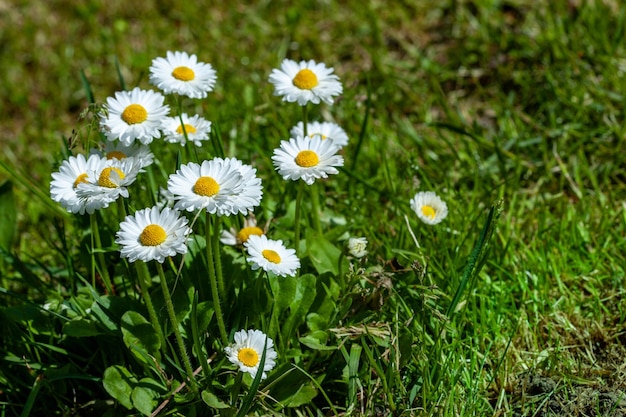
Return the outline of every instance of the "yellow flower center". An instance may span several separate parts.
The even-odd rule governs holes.
[[[218,193],[220,189],[219,184],[211,177],[205,176],[201,176],[196,182],[193,188],[193,192],[198,195],[210,197]]]
[[[120,185],[118,181],[124,179],[125,175],[119,168],[113,167],[108,167],[103,169],[98,179],[98,185],[109,188],[116,188]],[[112,180],[111,175],[115,177]],[[116,181],[115,176],[119,178]]]
[[[436,214],[436,213],[435,209],[431,206],[427,205],[423,205],[421,209],[424,216],[429,217],[427,218],[434,219]]]
[[[126,156],[123,152],[116,150],[107,153],[106,158],[109,159],[109,160],[114,158],[120,160],[120,161],[126,158]]]
[[[299,71],[296,75],[293,80],[293,84],[297,87],[301,89],[311,90],[318,85],[318,79],[314,72],[306,68]]]
[[[167,235],[164,229],[159,225],[155,224],[151,224],[146,226],[140,235],[139,238],[140,243],[144,246],[157,246],[163,243],[166,239]]]
[[[81,173],[75,180],[73,186],[73,188],[77,188],[77,186],[81,183],[85,183],[87,182],[88,174],[86,173]]]
[[[270,262],[274,263],[275,264],[279,264],[281,261],[279,254],[275,251],[268,249],[266,249],[262,251],[262,253],[263,257]]]
[[[313,151],[309,150],[304,150],[299,152],[295,159],[296,164],[301,167],[311,167],[316,166],[319,162],[319,158],[317,154]]]
[[[193,70],[185,66],[179,66],[174,69],[171,74],[173,77],[181,81],[185,81],[185,82],[193,80],[195,78],[195,74]]]
[[[253,349],[248,347],[246,347],[239,350],[237,355],[240,362],[241,362],[248,367],[252,367],[256,366],[259,362],[259,356],[257,352]]]
[[[237,240],[242,243],[246,242],[251,235],[255,235],[260,236],[264,234],[262,229],[259,229],[261,228],[254,226],[250,226],[252,227],[245,227],[240,230],[237,234]]]
[[[138,104],[131,104],[125,108],[121,115],[123,121],[130,125],[144,122],[148,118],[148,113],[146,109],[142,105]]]
[[[183,125],[180,125],[176,130],[177,133],[180,134],[184,134],[184,131],[187,133],[187,134],[191,134],[196,133],[196,128],[193,126],[188,124],[184,124],[184,130],[183,132]]]

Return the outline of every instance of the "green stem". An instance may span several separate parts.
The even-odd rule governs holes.
[[[220,225],[221,221],[220,216],[216,217],[212,235],[212,249],[214,257],[216,275],[217,279],[219,294],[222,299],[225,295],[225,286],[223,278],[221,258],[220,245]]]
[[[135,263],[135,265],[141,290],[142,296],[146,305],[151,323],[160,343],[161,353],[165,356],[167,345],[164,335],[159,322],[158,317],[151,298],[148,283],[151,281],[147,263],[140,261]]]
[[[312,211],[313,222],[316,230],[321,237],[323,233],[320,218],[320,210],[319,191],[317,186],[318,185],[314,183],[310,188],[311,193]]]
[[[211,221],[210,215],[207,211],[206,218],[206,250],[207,266],[211,288],[215,314],[218,324],[221,339],[224,346],[228,344],[228,339],[225,327],[221,306],[216,274],[215,270],[214,259],[212,248]]]
[[[167,283],[162,265],[163,264],[157,262],[156,264],[160,280],[162,290],[167,310],[173,329],[180,353],[189,381],[189,383],[194,393],[198,393],[198,388],[187,352],[184,343],[179,327],[178,322],[173,305],[170,292]]]
[[[100,273],[102,277],[108,294],[113,294],[113,288],[112,283],[110,277],[108,273],[107,265],[105,260],[104,255],[101,251],[102,247],[99,231],[97,218],[97,214],[95,213],[90,215],[90,222],[92,234],[95,244],[95,249],[92,244],[92,253],[95,252],[99,262],[100,266]]]
[[[308,114],[307,107],[305,104],[303,107],[302,105],[303,121],[303,131],[304,137],[308,137]]]
[[[200,336],[200,332],[198,326],[198,316],[197,311],[198,299],[198,295],[197,290],[194,294],[194,298],[192,304],[192,309],[190,318],[193,341],[195,347],[196,353],[200,362],[205,378],[208,378],[210,374],[210,369],[207,358],[204,352],[203,345]]]
[[[301,207],[303,190],[305,182],[299,181],[296,199],[295,215],[294,226],[294,242],[296,253],[300,257],[300,227]]]

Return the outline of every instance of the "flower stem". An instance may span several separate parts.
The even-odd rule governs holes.
[[[189,383],[194,393],[198,393],[198,388],[187,352],[184,343],[179,327],[172,301],[170,292],[167,283],[162,265],[163,264],[157,262],[156,264],[160,280],[162,290],[167,310],[179,349],[180,353],[189,381]]]
[[[214,256],[215,268],[218,286],[219,293],[220,297],[224,297],[225,293],[225,287],[223,278],[221,258],[220,248],[219,231],[221,220],[220,222],[220,217],[216,217],[212,235],[212,251]]]
[[[228,343],[228,338],[226,332],[220,301],[220,296],[215,269],[212,247],[211,220],[210,215],[207,211],[206,220],[206,250],[207,266],[211,288],[212,295],[215,314],[218,324],[221,339],[224,346]]]
[[[316,230],[321,237],[322,234],[322,228],[320,220],[320,211],[319,190],[317,184],[313,184],[310,188],[311,192],[312,212],[312,216],[314,225]]]
[[[102,249],[102,245],[99,233],[98,223],[97,218],[97,214],[95,213],[90,215],[90,223],[92,234],[95,244],[92,244],[92,252],[96,252],[97,259],[100,265],[100,273],[104,282],[107,293],[112,295],[114,293],[112,283],[110,277],[108,273],[107,265],[105,260],[103,252],[99,251]]]
[[[167,344],[156,313],[149,291],[148,282],[150,282],[150,277],[147,265],[143,262],[140,261],[135,263],[135,265],[141,290],[142,296],[146,305],[152,326],[159,340],[160,344],[161,353],[165,355]]]
[[[300,255],[300,225],[301,209],[302,197],[304,185],[304,181],[299,181],[296,199],[295,215],[294,226],[294,244],[297,255]]]
[[[308,114],[307,107],[305,104],[303,107],[302,105],[303,121],[302,119],[303,125],[303,133],[305,138],[308,137]]]

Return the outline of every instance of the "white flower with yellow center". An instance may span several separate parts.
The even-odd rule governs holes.
[[[169,107],[164,104],[164,96],[157,92],[149,90],[142,90],[137,87],[130,91],[115,92],[115,97],[108,97],[101,116],[100,125],[108,140],[113,141],[117,139],[127,146],[137,140],[146,145],[150,143],[161,135],[160,128],[162,118],[168,115]]]
[[[333,104],[333,97],[342,93],[343,89],[338,77],[334,72],[333,68],[327,68],[324,63],[317,63],[313,60],[297,62],[286,58],[281,64],[280,69],[273,69],[270,75],[269,80],[275,87],[274,95],[283,96],[283,101],[296,102],[302,106],[310,102],[318,104],[322,101],[328,104]]]
[[[368,240],[364,237],[360,237],[356,238],[353,237],[348,239],[348,251],[350,255],[357,258],[361,258],[368,254],[366,249],[368,244]]]
[[[81,182],[77,187],[76,194],[82,201],[88,214],[92,214],[96,210],[108,207],[109,204],[121,196],[127,198],[129,195],[127,187],[133,183],[141,169],[140,161],[133,159],[125,159],[121,161],[114,159],[108,160],[104,158],[100,158],[97,165],[93,170],[89,171],[85,181]]]
[[[340,148],[345,147],[348,143],[348,137],[345,131],[337,124],[330,122],[315,122],[307,123],[307,136],[312,137],[319,136],[324,140],[331,139],[334,144]],[[304,126],[303,122],[300,122],[290,130],[291,137],[305,136],[304,133]]]
[[[234,205],[234,196],[238,195],[243,191],[242,176],[238,170],[220,158],[206,160],[199,164],[193,162],[180,166],[176,173],[169,176],[168,189],[177,201],[175,208],[181,210],[193,211],[203,209],[212,214],[216,214],[220,216],[234,214],[240,211]]]
[[[174,93],[196,99],[202,99],[207,97],[208,92],[212,91],[217,78],[216,73],[210,64],[198,62],[196,55],[189,55],[185,52],[175,52],[167,51],[166,58],[160,57],[154,59],[149,70],[150,72],[149,81],[166,94]]]
[[[344,162],[343,157],[336,154],[339,148],[331,141],[323,140],[318,136],[312,138],[299,136],[288,141],[281,141],[280,147],[275,149],[272,157],[273,163],[278,172],[285,180],[289,179],[295,181],[302,179],[309,185],[313,184],[317,178],[327,178],[329,174],[338,174],[336,167],[343,166]]]
[[[121,161],[127,159],[132,158],[138,161],[142,168],[146,167],[152,164],[154,159],[154,155],[150,150],[149,146],[136,142],[135,142],[130,145],[125,145],[124,143],[117,141],[107,141],[104,145],[103,149],[98,149],[94,148],[90,150],[90,154],[96,154],[109,160],[114,159]]]
[[[227,158],[223,160],[219,157],[214,160],[223,161],[224,165],[228,164],[232,168],[239,172],[241,176],[241,189],[238,193],[233,193],[231,197],[233,205],[233,210],[230,214],[235,214],[240,213],[247,216],[253,209],[259,205],[263,194],[262,190],[261,179],[256,176],[256,169],[249,165],[243,163],[239,160],[235,158]]]
[[[267,373],[275,367],[277,356],[272,339],[267,337],[261,330],[240,330],[234,334],[234,343],[224,348],[226,354],[230,362],[238,366],[240,371],[249,373],[254,378],[259,370],[261,359],[265,347],[265,359],[261,379],[266,379]]]
[[[170,143],[178,143],[183,147],[188,140],[198,146],[202,146],[202,141],[208,140],[211,127],[211,122],[197,115],[190,117],[184,112],[180,116],[163,118],[162,127],[164,136],[164,140]]]
[[[231,246],[239,246],[244,244],[248,240],[250,236],[255,235],[259,236],[265,234],[265,231],[261,228],[257,226],[257,221],[252,213],[250,216],[244,219],[244,223],[242,228],[231,227],[227,230],[223,230],[220,239],[223,244]]]
[[[120,229],[116,235],[116,243],[121,246],[120,252],[122,257],[127,258],[130,263],[138,260],[146,262],[154,260],[163,263],[166,257],[174,256],[178,254],[185,254],[187,250],[187,240],[191,230],[187,225],[189,219],[180,215],[179,211],[173,209],[152,207],[136,211],[133,215],[126,216],[125,220],[120,225]]]
[[[296,271],[300,268],[300,260],[296,255],[294,249],[287,249],[281,240],[273,240],[269,239],[264,235],[249,235],[247,240],[244,244],[249,256],[246,261],[250,262],[252,270],[262,269],[267,272],[283,277],[296,275]]]
[[[58,172],[52,173],[52,180],[50,184],[50,190],[51,198],[62,205],[68,212],[75,213],[84,214],[86,208],[85,201],[78,197],[77,190],[79,184],[87,181],[89,172],[94,172],[102,159],[99,155],[91,155],[86,160],[84,155],[80,154],[76,156],[71,156],[61,164]]]
[[[433,225],[440,223],[448,214],[448,209],[446,203],[435,193],[431,191],[419,192],[410,200],[410,206],[420,219],[426,224]]]

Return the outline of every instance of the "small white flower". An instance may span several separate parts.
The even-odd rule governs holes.
[[[366,250],[368,243],[367,239],[364,237],[360,237],[358,238],[350,238],[348,241],[348,251],[351,256],[358,258],[362,258],[367,254],[367,250]]]
[[[261,379],[267,378],[267,372],[271,371],[274,367],[277,356],[272,339],[267,337],[261,330],[240,330],[234,334],[234,343],[224,348],[230,362],[238,366],[241,372],[247,372],[254,378],[259,370],[261,359],[265,347],[265,359]]]
[[[231,197],[233,205],[233,210],[232,214],[240,213],[246,215],[253,211],[253,209],[259,205],[263,194],[262,190],[261,179],[256,176],[256,169],[249,165],[244,164],[239,160],[235,158],[227,158],[223,160],[220,158],[214,158],[217,160],[222,160],[224,164],[228,164],[232,168],[238,171],[241,176],[241,182],[242,188],[238,193],[234,193]]]
[[[446,203],[435,193],[431,191],[419,192],[410,200],[410,206],[420,219],[426,224],[433,225],[440,223],[448,214],[448,209]]]
[[[164,96],[157,92],[149,90],[142,90],[137,87],[130,91],[115,92],[115,98],[108,97],[101,116],[100,125],[108,140],[113,141],[117,139],[127,146],[137,140],[146,145],[150,143],[161,135],[160,128],[162,118],[168,114],[170,108],[164,104]]]
[[[264,235],[250,235],[244,245],[249,255],[247,261],[251,263],[252,270],[262,269],[282,277],[289,276],[295,276],[296,272],[300,267],[300,261],[296,255],[294,249],[287,249],[281,240],[270,240]]]
[[[152,164],[154,159],[154,155],[150,150],[149,146],[136,142],[126,146],[124,143],[117,141],[113,142],[108,140],[104,145],[104,149],[101,150],[94,148],[90,150],[90,154],[96,154],[107,159],[116,159],[120,161],[130,158],[134,158],[138,161],[142,169]]]
[[[170,143],[178,143],[183,147],[188,140],[198,146],[202,146],[202,141],[209,140],[209,135],[211,128],[211,122],[197,115],[190,117],[185,113],[182,113],[180,117],[168,117],[163,119],[162,128],[164,136],[164,140]],[[187,136],[185,138],[185,132]]]
[[[297,62],[286,58],[281,64],[280,69],[273,69],[270,75],[269,80],[275,87],[274,95],[282,96],[284,101],[295,102],[303,106],[310,102],[318,104],[322,101],[328,104],[333,104],[333,97],[342,93],[343,89],[338,77],[334,72],[333,68],[326,68],[325,63],[317,63],[313,60]]]
[[[150,72],[149,81],[166,94],[174,93],[196,99],[202,99],[207,97],[208,93],[212,91],[217,78],[216,73],[210,64],[206,63],[198,62],[196,55],[189,55],[185,52],[174,52],[168,51],[165,58],[159,57],[154,59],[149,70]]]
[[[345,147],[348,143],[348,137],[345,131],[337,124],[330,122],[311,122],[307,124],[307,136],[312,137],[319,136],[324,140],[328,139],[332,140],[334,144],[340,148]],[[291,137],[305,136],[304,131],[304,126],[303,122],[300,122],[290,130]]]
[[[52,173],[52,180],[50,184],[50,190],[51,198],[62,205],[68,212],[75,213],[84,214],[86,209],[85,201],[80,198],[76,193],[79,183],[86,182],[90,171],[94,173],[102,158],[97,155],[91,155],[86,160],[84,155],[80,154],[75,157],[71,156],[61,164],[58,172]]]
[[[246,242],[251,235],[261,235],[265,234],[264,230],[257,226],[257,221],[252,213],[250,216],[244,219],[243,227],[240,229],[233,227],[227,230],[223,230],[220,239],[223,244],[231,246],[239,246]]]
[[[288,141],[281,141],[280,147],[275,149],[272,157],[273,163],[279,174],[286,180],[290,179],[294,181],[302,179],[309,185],[313,184],[317,178],[327,178],[329,174],[338,174],[336,167],[343,166],[344,161],[342,156],[337,155],[338,147],[331,141],[324,141],[318,135],[312,138],[299,136]]]
[[[126,216],[125,220],[120,225],[120,229],[116,235],[116,241],[121,247],[121,256],[132,262],[139,260],[146,262],[153,260],[163,263],[166,257],[174,256],[178,254],[185,254],[187,250],[187,242],[191,229],[187,226],[188,220],[177,211],[169,208],[161,209],[154,207],[136,211],[133,215]]]
[[[220,158],[206,160],[199,164],[193,162],[180,166],[176,173],[169,176],[168,189],[177,201],[175,209],[191,211],[203,209],[212,214],[223,215],[229,215],[238,213],[240,208],[234,206],[235,202],[233,196],[239,195],[243,191],[242,176],[238,169]]]
[[[134,182],[141,169],[141,166],[138,160],[128,158],[121,161],[114,159],[108,160],[101,157],[93,170],[88,171],[88,175],[83,182],[78,184],[76,192],[77,196],[81,199],[87,213],[91,214],[96,210],[108,207],[109,204],[121,196],[127,198],[129,195],[127,187]]]

